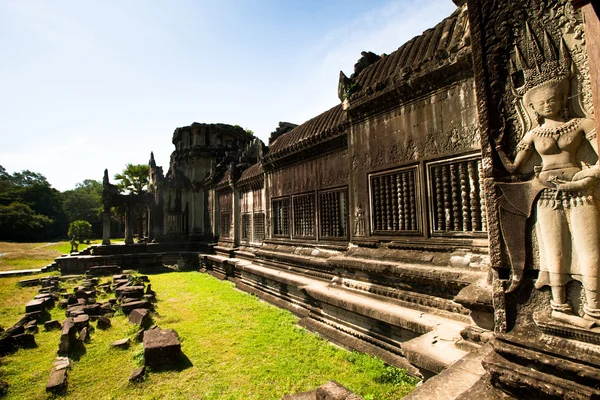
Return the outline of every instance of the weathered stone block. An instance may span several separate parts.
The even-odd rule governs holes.
[[[70,317],[63,320],[61,335],[60,339],[59,344],[58,354],[68,354],[71,347],[71,342],[74,337],[76,331],[74,319]]]
[[[317,388],[316,395],[316,400],[361,400],[361,398],[353,393],[349,390],[337,382],[332,380]]]
[[[46,391],[51,393],[58,394],[63,393],[67,386],[67,370],[65,367],[64,369],[54,370],[51,373],[46,387]]]
[[[125,339],[118,340],[114,342],[111,343],[111,346],[115,348],[128,348],[130,343],[130,339],[128,338],[123,338]]]
[[[26,310],[25,308],[26,313],[28,313],[38,311],[42,312],[45,311],[45,304],[44,300],[43,300],[37,299],[39,300],[33,300],[29,301],[26,305]]]
[[[61,327],[60,321],[56,320],[45,321],[44,326],[45,330],[49,331],[51,330],[58,329],[62,328]]]
[[[15,351],[17,347],[17,344],[15,340],[12,336],[6,336],[2,338],[0,338],[0,355],[6,355],[11,353]]]
[[[132,382],[140,382],[144,380],[145,368],[145,366],[141,366],[143,367],[138,368],[133,371],[129,377],[129,381]]]
[[[132,310],[140,308],[145,309],[151,309],[152,307],[151,303],[150,303],[146,301],[136,301],[125,304],[121,305],[122,310],[125,314],[129,314]]]
[[[18,347],[25,348],[33,348],[37,347],[37,344],[36,344],[34,335],[29,333],[24,333],[17,335],[13,336],[14,339]]]
[[[28,333],[38,333],[39,331],[37,323],[38,322],[34,320],[27,323],[24,327],[25,331]]]
[[[105,330],[111,327],[111,323],[110,319],[104,316],[100,317],[99,317],[97,321],[97,328],[100,329]]]
[[[181,346],[177,332],[173,330],[160,329],[145,331],[143,340],[144,354],[144,364],[151,367],[168,366],[174,365],[176,361],[181,354]]]
[[[149,325],[151,321],[149,309],[135,309],[130,312],[129,317],[129,322],[137,325],[141,327],[145,327]]]

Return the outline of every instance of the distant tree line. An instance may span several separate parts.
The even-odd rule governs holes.
[[[72,235],[76,232],[80,232],[83,220],[90,224],[91,230],[87,235],[100,237],[102,233],[102,183],[91,179],[87,179],[76,185],[75,189],[61,192],[53,188],[44,175],[27,170],[10,174],[0,164],[0,240],[11,241],[46,241],[66,238],[69,231]],[[132,181],[136,190],[142,190],[147,183],[148,167],[128,164],[126,170],[114,177],[121,180],[120,190],[127,190]],[[84,238],[79,233],[75,236],[80,240]],[[75,231],[73,225],[78,227]]]

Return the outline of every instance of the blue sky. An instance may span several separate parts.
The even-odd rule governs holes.
[[[111,177],[129,163],[147,163],[151,150],[166,172],[173,147],[171,141],[174,128],[195,122],[238,124],[252,130],[265,142],[281,120],[300,124],[337,104],[337,83],[340,69],[349,75],[363,50],[389,54],[411,38],[438,23],[456,8],[451,0],[323,0],[319,1],[299,0],[178,0],[168,1],[0,0],[0,52],[2,56],[0,80],[0,162],[10,173],[26,169],[44,174],[55,188],[66,191],[87,178],[101,180],[104,168],[108,168]]]

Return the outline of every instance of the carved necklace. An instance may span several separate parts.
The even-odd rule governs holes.
[[[556,135],[561,136],[568,133],[572,132],[578,128],[580,124],[581,120],[580,118],[575,118],[565,123],[561,127],[547,128],[538,127],[534,128],[532,133],[537,136],[546,138],[556,136]]]

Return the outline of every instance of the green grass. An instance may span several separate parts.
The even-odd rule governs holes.
[[[68,241],[62,241],[53,243],[26,243],[0,242],[0,271],[31,269],[38,269],[52,263],[57,257],[70,252],[71,246]],[[85,249],[87,244],[79,244],[79,250]],[[91,244],[97,244],[102,241],[97,239],[91,241]]]
[[[413,390],[416,380],[405,375],[403,371],[387,366],[380,360],[341,349],[297,326],[295,317],[290,313],[267,304],[250,295],[235,290],[232,284],[193,271],[149,276],[159,299],[153,319],[159,327],[175,329],[181,337],[183,351],[192,365],[173,371],[151,371],[143,384],[129,384],[127,377],[141,363],[142,344],[134,344],[127,350],[110,349],[109,342],[126,337],[132,337],[136,330],[127,323],[125,315],[112,317],[113,327],[106,331],[95,330],[85,352],[74,364],[69,372],[68,399],[104,398],[109,399],[131,398],[140,399],[280,399],[286,394],[311,390],[329,380],[335,380],[367,399],[396,400]],[[42,328],[36,338],[39,348],[20,351],[3,359],[0,365],[0,378],[10,383],[8,399],[46,399],[45,386],[58,343],[59,332],[45,333]],[[0,279],[0,324],[8,326],[17,320],[26,302],[36,293],[36,288],[19,288],[14,285],[18,278]],[[64,320],[64,310],[54,309],[51,316]]]

